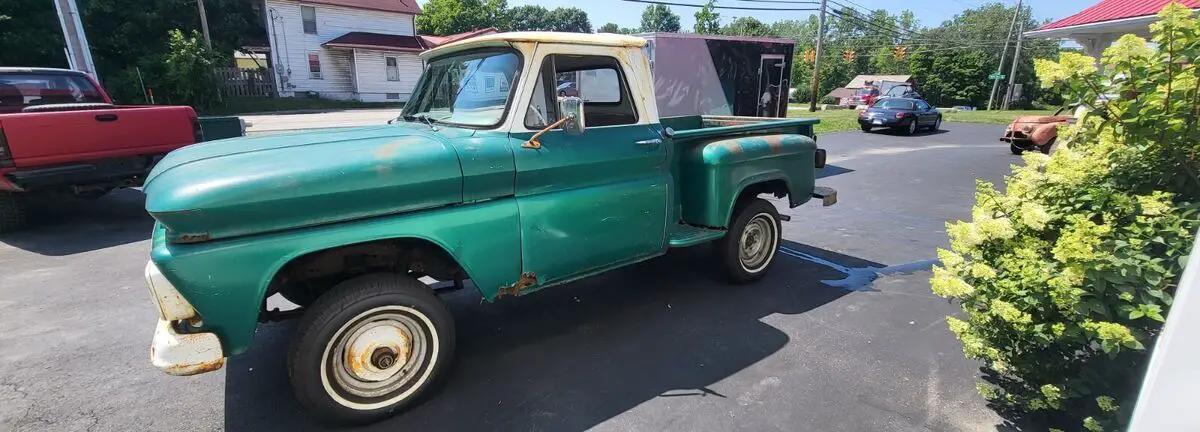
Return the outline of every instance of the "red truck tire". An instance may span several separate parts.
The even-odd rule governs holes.
[[[5,234],[20,229],[25,225],[27,218],[27,206],[25,200],[20,196],[16,194],[8,192],[0,192],[0,234]]]

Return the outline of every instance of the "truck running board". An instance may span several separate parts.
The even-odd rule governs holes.
[[[724,230],[711,229],[681,224],[673,225],[669,236],[669,247],[686,247],[708,242],[722,237],[728,232]]]

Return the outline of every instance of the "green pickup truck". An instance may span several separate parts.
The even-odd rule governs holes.
[[[772,265],[781,239],[781,219],[774,205],[758,196],[769,193],[797,207],[815,197],[828,206],[837,200],[834,190],[814,186],[815,170],[825,164],[825,152],[817,148],[812,127],[818,120],[721,117],[658,118],[651,74],[641,38],[609,34],[506,33],[452,43],[423,54],[427,66],[402,114],[391,125],[228,139],[193,145],[171,152],[151,171],[144,187],[147,211],[156,219],[145,277],[160,314],[151,349],[151,363],[171,375],[191,375],[221,369],[226,357],[242,354],[251,346],[257,323],[294,316],[300,319],[287,361],[295,395],[311,412],[340,423],[366,423],[402,410],[445,373],[455,348],[454,320],[434,289],[419,280],[428,276],[450,289],[474,285],[486,302],[522,295],[663,255],[668,249],[713,243],[718,266],[732,283],[760,280]],[[277,294],[301,307],[293,311],[268,310],[266,299]],[[575,88],[577,96],[560,94],[561,87]]]

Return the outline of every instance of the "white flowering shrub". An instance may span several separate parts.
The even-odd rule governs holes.
[[[1105,75],[1098,73],[1092,58],[1066,52],[1058,61],[1037,61],[1037,75],[1071,99],[1086,102],[1109,99],[1060,132],[1059,146],[1053,155],[1026,154],[1024,166],[1015,166],[1002,191],[980,180],[971,220],[947,224],[952,249],[937,251],[942,265],[933,269],[932,292],[961,304],[962,315],[947,318],[949,328],[962,342],[965,356],[983,361],[990,375],[976,386],[992,402],[1023,412],[1051,429],[1122,430],[1131,412],[1152,345],[1161,328],[1199,223],[1195,203],[1200,202],[1200,90],[1197,86],[1200,32],[1195,15],[1176,3],[1165,8],[1152,28],[1157,51],[1135,36],[1126,36],[1104,53]]]

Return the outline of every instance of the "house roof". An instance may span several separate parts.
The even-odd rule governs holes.
[[[865,87],[867,81],[884,81],[907,82],[911,81],[912,75],[857,75],[844,87],[850,89],[856,89]]]
[[[478,36],[489,34],[499,33],[499,30],[493,27],[478,29],[466,32],[444,36],[418,35],[425,47],[429,49],[454,42],[467,39]]]
[[[647,42],[644,38],[625,35],[603,33],[599,34],[559,32],[515,32],[488,34],[445,44],[422,54],[422,57],[446,54],[477,47],[498,46],[507,46],[514,43],[558,43],[614,47],[639,48],[646,46]]]
[[[844,88],[836,88],[828,94],[824,96],[827,98],[839,99],[851,97],[855,94],[855,89]]]
[[[1035,31],[1041,31],[1113,21],[1147,16],[1155,14],[1168,4],[1176,1],[1190,8],[1200,8],[1200,0],[1103,0],[1098,3],[1078,13],[1042,26]]]
[[[331,48],[350,48],[369,49],[387,51],[410,51],[417,52],[424,51],[426,48],[418,38],[412,36],[359,32],[350,32],[326,42],[323,46]]]
[[[421,14],[420,6],[416,2],[416,0],[301,0],[302,3],[307,3],[318,4],[379,11],[412,14]]]

